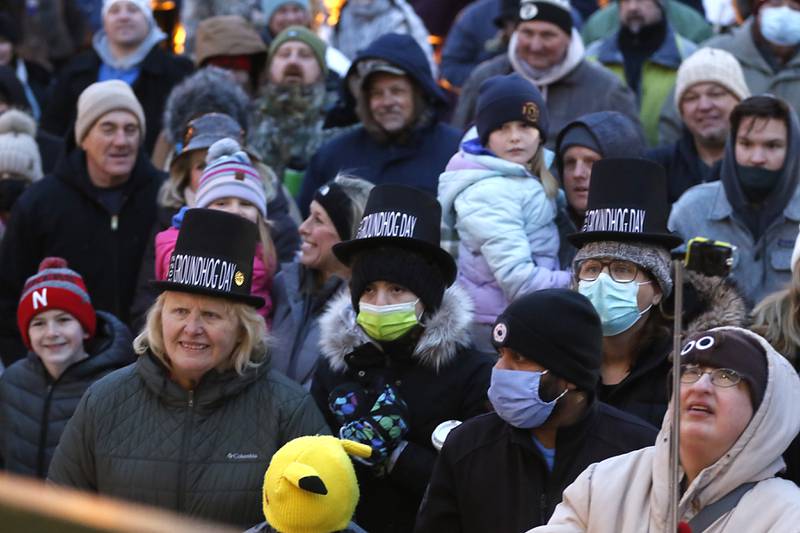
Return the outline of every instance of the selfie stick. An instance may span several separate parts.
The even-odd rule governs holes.
[[[672,415],[670,449],[669,474],[670,504],[666,532],[678,532],[678,506],[680,494],[679,463],[679,432],[680,404],[679,400],[680,388],[680,359],[682,324],[684,263],[684,257],[674,259],[674,280],[673,343],[672,380]]]

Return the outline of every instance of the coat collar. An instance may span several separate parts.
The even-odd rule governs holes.
[[[446,290],[440,308],[424,321],[424,331],[414,349],[412,358],[422,365],[437,370],[452,361],[460,350],[467,347],[471,344],[470,328],[473,317],[473,303],[464,290],[454,285]],[[367,343],[375,344],[356,323],[356,314],[353,309],[349,292],[344,291],[333,299],[319,321],[321,334],[320,346],[322,354],[335,372],[344,372],[348,366],[344,358],[355,349]]]
[[[681,63],[683,57],[688,56],[694,49],[690,42],[684,42],[681,37],[674,32],[671,25],[667,24],[665,36],[661,45],[646,61],[671,69],[677,69]],[[612,35],[597,44],[597,48],[591,47],[588,54],[592,56],[594,52],[598,61],[603,64],[624,64],[624,58],[618,44],[619,30]]]

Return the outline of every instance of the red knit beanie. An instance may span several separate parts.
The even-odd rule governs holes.
[[[96,328],[96,315],[83,280],[80,274],[68,268],[67,261],[59,257],[46,257],[40,264],[38,273],[26,280],[17,311],[18,326],[23,342],[29,349],[31,348],[28,330],[29,324],[35,315],[53,309],[59,309],[67,312],[76,318],[90,337],[94,336]]]

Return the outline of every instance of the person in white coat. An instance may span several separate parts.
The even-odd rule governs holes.
[[[681,351],[680,424],[680,462],[681,492],[678,510],[679,521],[687,522],[692,530],[708,533],[731,532],[797,532],[800,522],[800,489],[792,482],[774,477],[786,466],[781,455],[800,429],[800,415],[796,408],[800,399],[800,379],[790,364],[761,337],[742,328],[722,327],[689,336]],[[645,533],[665,532],[667,527],[669,507],[669,454],[672,411],[669,407],[655,446],[612,458],[590,466],[564,492],[564,498],[546,525],[531,529],[532,533]],[[733,498],[715,514],[705,509],[737,490],[740,499]],[[706,527],[696,525],[703,515],[712,522]]]

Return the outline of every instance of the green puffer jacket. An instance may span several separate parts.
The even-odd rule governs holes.
[[[167,369],[151,353],[139,357],[136,363],[106,376],[88,389],[64,432],[51,464],[48,477],[54,483],[152,505],[206,519],[248,527],[263,521],[262,506],[263,477],[272,455],[285,443],[299,436],[330,433],[324,420],[310,396],[298,385],[264,365],[246,370],[242,377],[232,371],[206,373],[194,391],[186,391],[170,380]]]

